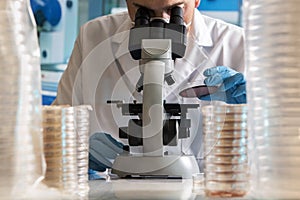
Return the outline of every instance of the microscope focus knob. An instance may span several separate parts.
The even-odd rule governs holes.
[[[175,83],[175,79],[174,79],[173,75],[170,74],[165,77],[165,81],[166,81],[168,85],[173,85]]]

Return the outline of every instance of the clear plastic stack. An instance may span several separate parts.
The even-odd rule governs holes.
[[[217,104],[215,105],[210,105],[202,107],[203,119],[204,149],[205,155],[204,173],[205,177],[205,192],[207,197],[241,197],[247,194],[249,187],[249,173],[247,149],[247,107],[243,104],[239,105]]]
[[[248,69],[247,74],[247,94],[249,109],[249,129],[252,164],[251,170],[252,182],[253,187],[252,192],[257,199],[299,199],[300,195],[300,139],[299,135],[300,125],[300,64],[299,60],[300,52],[300,22],[299,18],[300,14],[300,0],[281,1],[277,0],[262,0],[252,1],[248,0],[244,2],[244,20],[246,35],[246,64]]]
[[[67,195],[84,197],[88,195],[89,188],[88,183],[88,148],[89,114],[89,106],[78,106],[74,107],[64,106],[43,106],[43,122],[44,144],[44,149],[47,165],[46,174],[44,182],[50,187],[56,188],[61,191],[63,195]]]
[[[77,186],[77,151],[77,145],[76,122],[76,112],[74,107],[64,107],[66,108],[62,108],[62,161],[63,177],[62,175],[63,188],[64,192],[70,194],[76,192]]]
[[[89,190],[88,179],[88,175],[87,170],[88,172],[89,150],[89,112],[91,108],[92,107],[83,105],[84,106],[77,106],[76,109],[76,115],[77,147],[77,167],[78,183],[78,187],[77,191],[79,196],[84,196],[88,195]]]
[[[0,158],[1,162],[0,171],[0,199],[21,198],[27,195],[29,190],[40,182],[43,176],[44,164],[42,148],[41,115],[40,75],[39,54],[39,50],[35,24],[28,0],[0,0],[0,59],[1,63],[0,70],[0,78],[1,82],[0,89],[0,119],[1,123],[0,132]]]

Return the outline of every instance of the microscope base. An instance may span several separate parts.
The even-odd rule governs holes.
[[[132,176],[151,177],[171,177],[169,178],[177,177],[185,179],[190,179],[194,173],[199,173],[199,169],[198,165],[194,156],[188,155],[171,155],[158,157],[150,156],[141,156],[123,155],[119,155],[115,160],[112,167],[112,173],[117,174],[119,177],[124,178]]]

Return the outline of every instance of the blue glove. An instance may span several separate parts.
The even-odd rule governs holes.
[[[240,73],[228,67],[222,66],[217,66],[205,70],[203,73],[204,76],[206,76],[204,83],[208,86],[219,86],[219,89],[215,93],[208,95],[200,97],[198,98],[201,100],[211,101],[214,100],[219,101],[223,101],[229,104],[241,104],[246,103],[246,82],[242,73]]]
[[[117,156],[119,154],[123,152],[123,147],[124,145],[116,140],[110,135],[106,133],[96,133],[91,136],[89,140],[90,144],[89,149],[89,168],[98,171],[105,171],[107,167],[108,168],[112,168],[112,163]]]
[[[97,171],[90,169],[88,169],[88,175],[89,179],[88,177],[89,180],[95,180],[102,179],[104,178],[100,176],[97,172]]]

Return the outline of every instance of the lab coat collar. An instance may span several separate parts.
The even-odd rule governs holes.
[[[200,46],[210,47],[213,46],[213,43],[210,32],[204,20],[204,18],[202,14],[197,10],[199,9],[195,9],[193,20],[191,26],[191,37],[194,41],[196,43]]]

